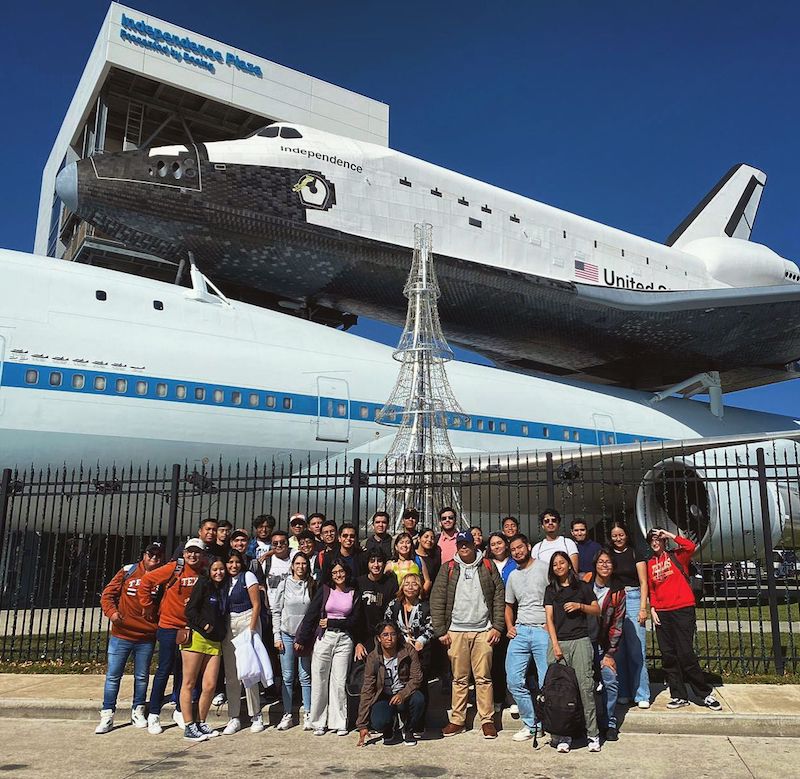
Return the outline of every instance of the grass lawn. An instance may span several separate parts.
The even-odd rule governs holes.
[[[699,623],[706,619],[710,628],[716,620],[725,621],[761,621],[765,623],[765,630],[770,631],[769,623],[770,617],[769,606],[753,606],[714,604],[702,604],[697,610],[697,619]],[[779,603],[778,608],[779,620],[783,622],[792,622],[798,625],[797,631],[800,635],[800,603]]]

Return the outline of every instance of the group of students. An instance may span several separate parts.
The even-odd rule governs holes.
[[[570,538],[562,535],[559,512],[547,509],[538,516],[544,538],[533,546],[511,516],[484,541],[480,527],[458,532],[456,511],[448,506],[439,512],[439,529],[418,528],[419,516],[413,508],[404,512],[398,535],[389,535],[390,516],[381,510],[372,517],[372,532],[362,546],[355,525],[334,523],[321,514],[290,516],[288,531],[277,529],[274,517],[264,514],[253,522],[253,537],[225,521],[203,520],[197,537],[187,540],[166,564],[160,543],[149,544],[140,562],[123,567],[105,588],[100,602],[111,623],[104,701],[97,733],[111,731],[122,673],[129,657],[134,656],[133,725],[159,735],[167,681],[174,674],[174,718],[189,741],[201,741],[221,735],[205,721],[223,678],[229,719],[221,734],[231,735],[241,729],[242,670],[237,664],[242,644],[266,659],[261,685],[271,685],[271,668],[279,668],[283,713],[276,730],[292,728],[295,682],[302,692],[302,727],[316,735],[347,735],[354,720],[361,747],[373,730],[387,743],[413,745],[425,730],[431,678],[438,677],[451,686],[451,711],[442,735],[449,738],[464,732],[471,680],[482,735],[496,739],[495,714],[508,704],[523,724],[514,741],[533,739],[539,727],[533,702],[551,663],[563,663],[575,670],[590,752],[600,751],[601,730],[607,742],[618,739],[616,704],[650,705],[645,628],[648,601],[671,694],[668,709],[689,705],[687,681],[710,709],[720,708],[694,654],[695,602],[688,575],[694,542],[657,528],[648,532],[651,559],[640,558],[623,523],[613,522],[607,547],[589,539],[585,521],[573,519]],[[252,732],[265,730],[259,686],[252,683],[243,690]],[[570,751],[571,735],[554,733],[550,742],[561,752]],[[149,667],[157,644],[158,661],[145,714]],[[347,703],[354,690],[360,693],[357,708]]]

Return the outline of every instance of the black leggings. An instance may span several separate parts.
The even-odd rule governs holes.
[[[712,688],[707,682],[694,650],[693,642],[696,625],[695,608],[691,606],[669,611],[656,610],[661,624],[656,626],[656,633],[662,657],[662,667],[670,689],[670,697],[689,700],[686,683],[690,683],[696,694],[704,698],[712,692]]]

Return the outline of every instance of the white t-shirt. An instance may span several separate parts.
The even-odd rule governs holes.
[[[532,549],[531,555],[534,559],[539,560],[549,565],[550,559],[556,551],[563,551],[569,556],[578,555],[578,551],[576,543],[571,539],[559,535],[555,540],[551,541],[546,538],[534,545]]]
[[[258,584],[257,576],[249,571],[244,572],[244,583],[245,589]],[[229,595],[230,595],[236,583],[238,577],[236,578],[232,578],[229,587]]]
[[[292,561],[297,551],[292,549],[286,559],[281,559],[274,555],[272,557],[266,583],[267,588],[271,593],[275,591],[282,580],[286,578],[290,575]]]

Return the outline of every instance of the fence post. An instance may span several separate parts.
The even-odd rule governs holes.
[[[353,490],[352,499],[352,511],[351,522],[357,529],[360,525],[361,498],[362,462],[360,458],[355,458],[353,462],[353,471],[351,477],[351,486]]]
[[[757,448],[756,453],[762,523],[763,538],[767,579],[769,608],[771,625],[775,670],[778,675],[784,675],[784,660],[782,651],[775,576],[773,557],[772,530],[770,521],[769,498],[765,458],[765,452],[763,448]]]
[[[552,452],[546,452],[546,493],[547,507],[551,509],[555,509],[555,481],[553,459]]]
[[[4,548],[6,524],[11,487],[10,488],[12,471],[8,468],[2,470],[2,476],[0,479],[0,561],[2,561]]]
[[[167,537],[165,553],[165,559],[173,554],[175,547],[175,542],[178,508],[178,495],[180,483],[180,473],[181,469],[179,464],[173,464],[170,492]]]

